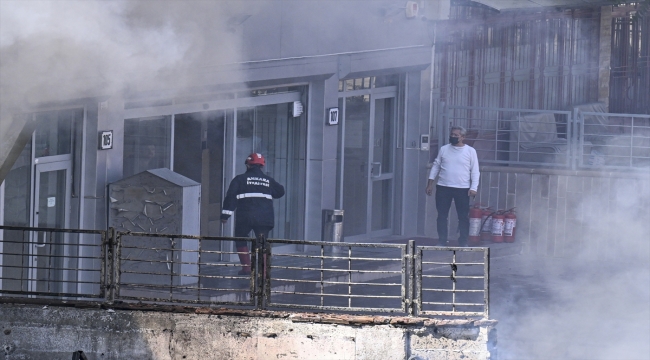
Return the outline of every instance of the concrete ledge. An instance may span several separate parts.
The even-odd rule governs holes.
[[[183,307],[154,307],[142,305],[120,305],[121,309],[84,308],[55,306],[0,304],[0,343],[6,359],[69,359],[74,351],[82,350],[91,359],[297,359],[490,359],[489,342],[493,341],[495,320],[441,319],[335,314],[322,314]]]

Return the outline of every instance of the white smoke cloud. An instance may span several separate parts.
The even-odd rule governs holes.
[[[537,360],[557,359],[576,360],[650,360],[650,214],[648,208],[650,196],[646,180],[636,181],[620,181],[610,194],[596,193],[586,194],[583,204],[584,208],[593,210],[583,220],[585,230],[580,239],[568,239],[578,245],[562,257],[549,258],[542,255],[530,255],[512,266],[517,275],[525,275],[524,285],[511,284],[509,294],[494,294],[504,306],[498,313],[499,359],[514,360],[532,359]]]
[[[0,8],[0,106],[18,108],[43,102],[56,101],[96,95],[113,95],[127,88],[149,89],[192,85],[191,69],[208,64],[231,63],[239,60],[239,34],[226,30],[227,16],[237,10],[236,3],[225,1],[141,1],[1,0]]]

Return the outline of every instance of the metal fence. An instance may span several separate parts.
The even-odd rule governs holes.
[[[600,103],[578,105],[571,111],[565,111],[457,106],[449,106],[442,110],[444,121],[438,122],[439,144],[445,144],[447,135],[451,126],[460,125],[467,129],[466,143],[476,149],[480,164],[488,165],[536,167],[541,166],[576,170],[583,169],[650,169],[650,115],[634,114],[618,114],[606,113],[604,105]]]
[[[457,316],[488,317],[489,269],[489,248],[417,247],[412,239],[405,244],[372,244],[158,234],[129,232],[31,228],[25,227],[0,226],[0,297],[5,301],[21,302],[29,298],[59,300],[100,301],[109,305],[117,301],[128,303],[202,305],[274,310],[296,309],[358,313],[388,313],[412,316]],[[238,255],[251,258],[251,273],[241,275]],[[248,250],[241,252],[241,243],[246,241]],[[239,247],[231,246],[239,240]]]
[[[5,296],[58,298],[63,299],[106,299],[108,285],[107,266],[109,264],[106,251],[109,249],[107,232],[100,230],[83,230],[5,226],[0,226],[0,295]]]
[[[448,316],[453,315],[480,316],[489,314],[489,248],[456,248],[446,252],[447,248],[422,246],[416,249],[415,261],[416,269],[416,287],[417,292],[415,300],[420,315]]]

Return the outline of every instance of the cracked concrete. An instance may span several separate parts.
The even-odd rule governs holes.
[[[447,320],[381,316],[359,316],[340,314],[324,314],[182,307],[157,307],[156,311],[145,306],[127,305],[112,309],[53,306],[0,304],[0,333],[6,360],[23,359],[68,359],[74,351],[82,350],[90,359],[123,359],[127,358],[172,360],[181,359],[351,359],[427,359],[434,358],[457,359],[489,359],[488,334],[497,322],[467,319]]]

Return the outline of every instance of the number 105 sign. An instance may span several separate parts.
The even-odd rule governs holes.
[[[113,146],[113,132],[114,131],[111,130],[107,131],[101,131],[99,134],[99,148],[100,150],[111,149]]]

